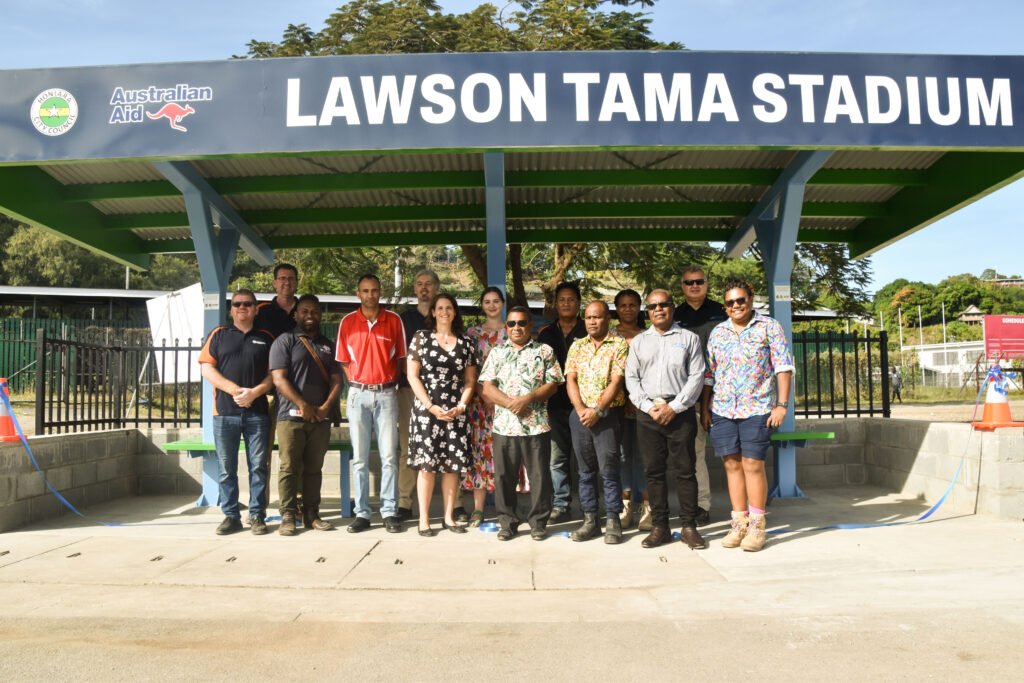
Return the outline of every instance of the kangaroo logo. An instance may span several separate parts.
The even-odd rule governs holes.
[[[146,112],[147,117],[154,120],[162,118],[167,118],[171,128],[183,132],[187,132],[187,128],[180,125],[181,120],[187,116],[195,113],[195,110],[189,105],[182,106],[176,103],[171,102],[163,106],[160,110],[155,113]]]

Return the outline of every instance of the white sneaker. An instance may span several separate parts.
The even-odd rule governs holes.
[[[638,526],[638,531],[651,531],[653,527],[652,513],[650,505],[648,501],[644,500],[641,507],[641,514]]]
[[[623,509],[620,515],[620,524],[622,529],[628,529],[632,527],[634,519],[634,510],[631,499],[623,499]]]

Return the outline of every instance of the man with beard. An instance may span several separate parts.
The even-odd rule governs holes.
[[[330,412],[340,396],[342,379],[341,368],[335,360],[335,345],[320,333],[321,309],[319,299],[309,293],[299,298],[295,313],[297,327],[277,339],[271,348],[270,365],[273,381],[279,395],[278,436],[280,454],[279,493],[282,520],[278,534],[292,537],[296,532],[297,492],[301,480],[303,495],[303,524],[305,528],[326,531],[334,527],[319,517],[323,463],[330,439]]]

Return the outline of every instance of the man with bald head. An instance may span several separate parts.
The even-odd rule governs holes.
[[[699,338],[673,321],[674,304],[670,292],[656,288],[648,295],[645,308],[652,325],[632,339],[626,367],[626,383],[630,399],[637,408],[638,442],[643,455],[648,484],[647,490],[652,512],[652,532],[642,542],[642,547],[651,548],[670,541],[667,471],[670,467],[676,470],[681,522],[681,541],[693,550],[707,547],[696,528],[697,496],[694,443],[697,427],[695,405],[701,396],[705,363]]]

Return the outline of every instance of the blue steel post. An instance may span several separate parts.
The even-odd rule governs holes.
[[[487,282],[489,286],[499,287],[503,293],[506,292],[506,222],[504,156],[504,152],[485,152],[484,157],[486,218],[487,260]]]
[[[792,309],[791,286],[792,270],[802,211],[805,185],[830,156],[830,151],[801,152],[757,206],[757,213],[748,219],[761,249],[768,291],[771,315],[780,322],[792,348]],[[803,497],[804,493],[797,484],[796,469],[796,446],[789,442],[783,442],[774,448],[774,480],[769,495],[773,498]],[[794,391],[791,386],[789,408],[779,431],[786,433],[795,431]]]

